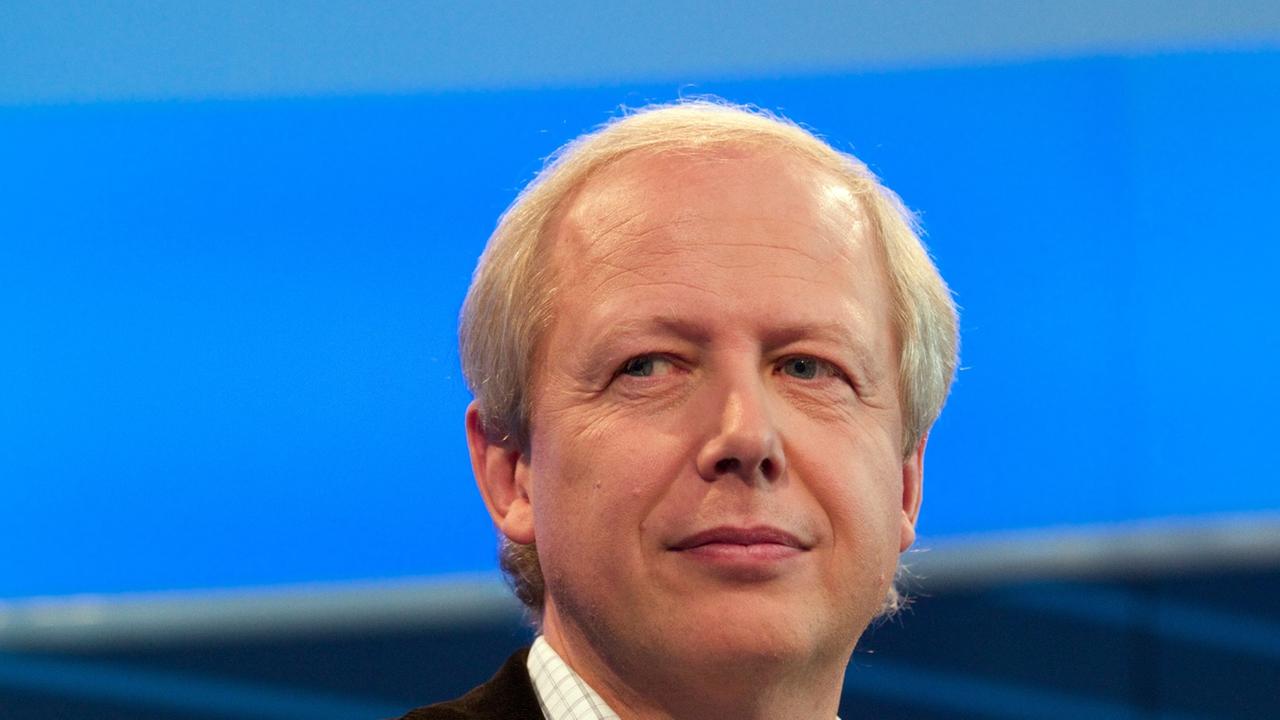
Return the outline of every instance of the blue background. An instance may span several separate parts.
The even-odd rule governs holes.
[[[489,571],[495,567],[493,533],[471,481],[460,422],[467,397],[456,363],[455,319],[473,264],[498,215],[556,146],[613,115],[614,108],[706,92],[779,110],[862,157],[922,216],[929,243],[962,308],[963,370],[929,447],[921,542],[986,532],[1280,509],[1280,474],[1271,439],[1280,384],[1275,375],[1280,182],[1280,52],[1242,52],[1075,59],[707,83],[293,99],[131,101],[0,107],[0,541],[0,597],[251,585]]]

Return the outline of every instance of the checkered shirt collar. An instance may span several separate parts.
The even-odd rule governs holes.
[[[618,716],[582,678],[563,661],[542,636],[538,636],[531,647],[526,664],[535,688],[541,710],[546,720],[621,720]]]
[[[535,639],[528,655],[527,668],[536,690],[540,707],[547,720],[621,720],[618,716],[582,678],[562,660],[541,635]]]

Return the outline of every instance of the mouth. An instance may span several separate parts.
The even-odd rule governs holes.
[[[800,566],[795,564],[812,547],[793,534],[773,526],[758,526],[746,527],[720,526],[689,535],[669,547],[674,556],[711,575],[735,583],[753,583],[771,581],[786,575]]]
[[[748,528],[724,526],[695,533],[681,539],[668,549],[691,559],[734,568],[757,568],[779,564],[809,550],[809,545],[785,530],[764,525]]]
[[[739,527],[720,526],[692,534],[676,542],[669,549],[676,551],[691,551],[719,547],[729,551],[736,547],[746,549],[757,548],[764,551],[773,548],[784,551],[805,551],[810,548],[793,534],[772,526]]]

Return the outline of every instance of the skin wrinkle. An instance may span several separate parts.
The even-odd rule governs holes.
[[[706,239],[698,243],[699,247],[707,249],[722,248],[757,248],[797,254],[820,265],[824,260],[800,248],[789,247],[783,244],[763,242],[752,243],[748,242],[720,241],[713,239]],[[592,258],[592,262],[604,262],[609,256],[621,254],[630,250],[626,242],[614,244],[604,255]],[[678,223],[668,223],[643,233],[627,235],[628,241],[637,241]],[[820,226],[807,223],[785,223],[789,226],[798,226],[813,232],[815,237],[821,237]],[[593,240],[587,241],[593,244],[588,249],[607,243],[611,238],[611,234],[601,234]],[[677,224],[692,224],[698,222],[705,223],[710,221],[706,218],[696,217]],[[662,251],[650,248],[647,251],[657,255],[670,255],[680,251]],[[767,219],[762,218],[755,224],[762,225],[770,224]],[[836,250],[843,249],[839,244],[832,244]],[[747,226],[751,223],[741,223]]]
[[[594,289],[596,294],[602,294],[603,290],[617,280],[628,275],[638,275],[648,278],[646,273],[663,272],[660,268],[655,266],[632,268],[623,268],[613,264],[603,262],[598,264],[618,270],[615,274],[603,276]],[[750,265],[708,262],[713,267],[724,270],[750,269]],[[787,279],[799,279],[804,280],[811,279],[811,275],[770,274],[762,277],[769,277]],[[705,291],[693,285],[677,283],[669,280],[664,280],[651,283],[655,288],[665,284],[672,284],[701,291]],[[758,247],[770,247],[759,243]]]
[[[666,221],[662,224],[651,227],[635,232],[628,232],[623,228],[641,216],[637,216],[603,231],[593,234],[588,241],[588,246],[594,249],[605,245],[612,236],[619,235],[635,241],[643,240],[664,230],[698,222],[702,219],[695,217],[674,218]],[[605,257],[623,253],[626,248],[621,245],[615,245],[606,251]]]
[[[617,267],[610,259],[614,256],[632,250],[632,243],[639,243],[655,234],[667,234],[673,229],[700,222],[708,222],[706,218],[695,213],[679,216],[638,232],[626,233],[623,228],[646,217],[644,211],[635,211],[594,233],[590,232],[590,219],[603,219],[594,217],[583,219],[582,214],[570,211],[562,218],[561,225],[567,236],[557,249],[576,244],[582,251],[570,256],[570,261],[580,268],[598,264],[610,267]],[[732,246],[747,248],[757,247],[796,253],[820,266],[823,260],[801,249],[774,243],[727,242],[713,239],[705,239],[700,245],[705,248]],[[823,237],[821,225],[815,222],[800,222],[788,219],[780,220],[771,216],[757,215],[743,218],[743,224],[798,226],[808,231],[814,237]],[[645,273],[644,266],[621,271],[617,275],[603,277],[595,289],[598,294],[611,282],[628,273]],[[645,246],[645,251],[659,256],[668,255],[675,251],[664,252]],[[727,264],[716,266],[722,269],[743,269],[747,266]],[[833,247],[843,256],[847,256],[847,248],[838,243]],[[618,234],[626,238],[624,242],[608,242]],[[605,248],[603,254],[595,254],[601,247]],[[851,245],[855,242],[850,239],[847,243]]]
[[[715,293],[711,292],[692,283],[684,283],[672,280],[654,280],[650,281],[646,277],[646,282],[633,284],[630,288],[651,288],[656,289],[669,288],[681,288],[704,294],[715,296]],[[635,272],[626,274],[640,274],[640,272]],[[604,286],[599,289],[603,290]]]
[[[677,254],[674,250],[663,251],[655,247],[653,243],[645,242],[651,236],[657,236],[658,232],[649,232],[636,235],[626,235],[617,240],[611,235],[601,236],[591,240],[585,240],[589,244],[581,249],[581,258],[578,262],[579,268],[588,268],[595,264],[614,265],[613,258],[631,253],[641,252],[659,259]],[[606,245],[611,247],[601,255],[594,254]]]
[[[644,213],[637,212],[633,215],[616,220],[613,224],[601,229],[594,235],[598,238],[607,238],[616,234],[631,237],[640,237],[653,231],[647,230],[636,233],[626,233],[623,228],[644,218]],[[574,232],[580,236],[586,235],[582,227],[584,223],[572,217],[566,220],[574,227]],[[599,260],[606,260],[610,255],[619,253],[623,248],[619,247],[605,253]],[[599,246],[599,241],[588,238],[583,238],[587,240],[587,248],[594,248]]]
[[[576,241],[589,243],[582,253],[571,254],[565,264],[570,266],[566,274],[571,276],[585,274],[583,269],[598,266],[611,268],[617,271],[612,275],[607,275],[599,279],[593,289],[593,295],[601,294],[605,288],[617,280],[627,275],[643,273],[644,268],[629,268],[610,261],[610,257],[626,250],[628,243],[616,243],[617,246],[600,256],[593,256],[590,251],[606,240],[586,240],[581,233],[573,233],[559,247],[561,256],[568,252],[568,247]]]

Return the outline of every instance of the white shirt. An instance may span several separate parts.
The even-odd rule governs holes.
[[[562,660],[542,636],[538,636],[530,649],[526,665],[534,686],[543,715],[549,720],[621,720],[618,716],[582,678]]]
[[[535,640],[528,655],[526,666],[535,688],[541,710],[546,720],[621,720],[607,704],[575,671],[566,664],[540,634]]]

